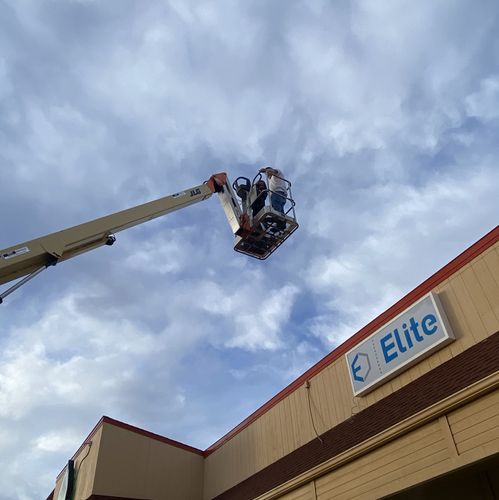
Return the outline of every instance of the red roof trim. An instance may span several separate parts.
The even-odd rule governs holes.
[[[348,351],[397,315],[459,270],[498,241],[499,237],[499,226],[496,227],[446,265],[400,300],[348,339],[272,398],[225,435],[205,450],[204,455],[208,456],[248,426],[283,399]]]
[[[103,423],[107,423],[121,428],[144,436],[170,445],[198,455],[203,456],[203,451],[194,447],[185,444],[180,442],[151,432],[114,419],[104,416],[101,420]]]
[[[117,420],[111,418],[107,416],[103,416],[94,427],[82,444],[74,454],[71,460],[75,460],[85,447],[91,442],[93,437],[104,423],[116,426],[124,429],[167,444],[199,455],[204,457],[204,452],[199,449],[171,439],[145,430]],[[64,467],[55,480],[57,481],[67,467]]]

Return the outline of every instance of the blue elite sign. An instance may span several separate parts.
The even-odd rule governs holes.
[[[354,395],[358,396],[365,394],[415,363],[451,342],[455,338],[439,299],[437,295],[431,292],[419,300],[408,309],[400,314],[389,323],[374,333],[347,353],[346,358]]]

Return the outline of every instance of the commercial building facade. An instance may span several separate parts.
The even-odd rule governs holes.
[[[146,500],[269,499],[304,500],[392,498],[396,499],[499,498],[499,226],[488,234],[337,348],[208,449],[199,450],[106,417],[102,418],[57,480],[52,498],[63,498],[72,489],[73,499],[137,499]]]

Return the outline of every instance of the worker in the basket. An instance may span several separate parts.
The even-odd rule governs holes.
[[[287,187],[285,179],[284,181],[284,176],[281,170],[266,166],[261,168],[258,172],[266,174],[269,180],[269,189],[271,193],[271,205],[273,209],[283,214],[284,214],[284,208],[287,198]]]
[[[265,203],[268,194],[266,182],[261,179],[255,183],[256,188],[256,192],[257,196],[255,200],[251,205],[253,218],[255,217],[265,205]]]

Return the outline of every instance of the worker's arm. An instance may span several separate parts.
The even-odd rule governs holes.
[[[260,174],[261,173],[269,174],[279,176],[280,172],[280,171],[271,167],[264,167],[259,170]]]

